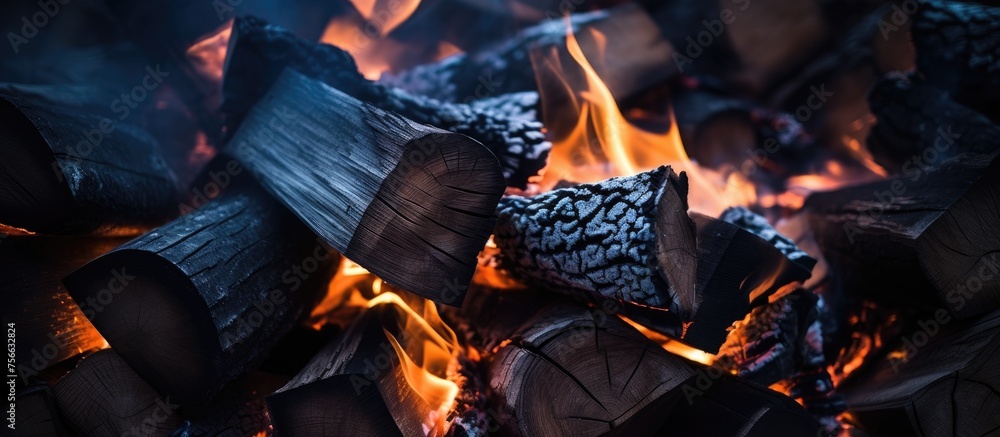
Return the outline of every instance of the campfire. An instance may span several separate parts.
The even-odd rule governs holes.
[[[1000,429],[1000,105],[1000,8],[989,2],[928,0],[831,2],[592,0],[526,2],[521,0],[181,1],[64,3],[53,1],[9,5],[9,50],[0,66],[0,245],[8,346],[8,429],[16,435],[220,435],[546,436],[561,435],[990,435]]]

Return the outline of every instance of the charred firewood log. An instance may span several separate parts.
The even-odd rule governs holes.
[[[227,117],[227,126],[231,131],[241,123],[253,104],[264,96],[286,66],[323,82],[357,99],[386,111],[391,111],[415,121],[469,136],[483,143],[497,156],[509,185],[524,188],[528,177],[535,175],[544,165],[550,146],[535,115],[538,99],[537,93],[508,94],[469,104],[449,103],[410,94],[404,91],[368,81],[359,72],[350,54],[334,46],[309,42],[299,38],[287,30],[252,17],[240,17],[235,21],[227,55],[222,108]]]
[[[494,210],[506,186],[497,161],[484,146],[465,136],[419,124],[361,102],[325,84],[288,70],[247,116],[225,151],[240,160],[261,184],[328,244],[385,280],[407,290],[442,303],[460,305],[477,264],[477,255],[487,242],[495,223]]]
[[[65,278],[66,288],[91,322],[122,358],[156,389],[182,403],[205,402],[225,384],[264,360],[270,347],[321,299],[338,256],[332,253],[302,223],[257,187],[247,186],[223,196],[96,259]]]
[[[180,198],[176,181],[153,138],[141,128],[102,116],[107,110],[91,103],[66,104],[60,95],[67,90],[54,87],[4,85],[0,90],[0,118],[5,120],[0,132],[0,147],[5,157],[0,163],[0,223],[41,233],[106,233],[131,234],[163,223],[176,215]]]

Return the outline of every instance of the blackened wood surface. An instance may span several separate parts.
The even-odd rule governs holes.
[[[610,9],[570,14],[569,27],[563,17],[553,18],[525,29],[508,39],[494,42],[471,52],[454,55],[436,63],[419,66],[397,74],[385,73],[378,82],[417,94],[448,102],[465,102],[491,96],[526,91],[538,91],[540,86],[535,63],[541,60],[532,56],[542,55],[547,62],[575,63],[566,49],[567,33],[571,29],[587,59],[615,97],[623,99],[678,73],[672,57],[673,48],[660,34],[657,25],[647,13],[635,4]]]
[[[263,186],[331,246],[389,283],[442,303],[460,306],[478,258],[495,225],[494,210],[506,186],[498,163],[486,148],[465,136],[422,125],[357,100],[317,80],[287,70],[250,113],[226,149],[249,169]]]
[[[995,121],[1000,121],[1000,109],[996,103],[1000,98],[1000,12],[999,7],[964,2],[935,0],[921,3],[914,17],[911,31],[916,50],[918,71],[927,77],[928,82],[946,91],[959,102],[987,115]]]
[[[735,436],[758,437],[783,436],[819,436],[824,435],[818,422],[798,404],[790,398],[767,388],[749,383],[727,375],[716,378],[707,377],[706,372],[684,383],[686,389],[685,396],[669,414],[665,426],[660,430],[666,435],[674,435],[686,437],[705,436]]]
[[[299,220],[256,187],[249,186],[215,200],[190,213],[145,234],[77,270],[64,280],[68,291],[94,325],[129,365],[161,392],[180,402],[201,402],[212,396],[221,386],[262,361],[271,346],[321,299],[338,257],[329,251]]]
[[[66,437],[70,435],[62,421],[63,420],[55,403],[55,399],[49,386],[43,383],[29,385],[17,390],[16,397],[16,428],[9,433],[16,437],[32,437],[45,436]]]
[[[936,164],[950,157],[969,152],[988,153],[1000,150],[1000,127],[981,114],[952,100],[945,92],[917,78],[888,77],[876,83],[869,96],[869,102],[873,113],[878,120],[868,136],[867,145],[877,162],[893,172],[907,173],[928,165]]]
[[[150,435],[165,436],[181,422],[181,415],[176,401],[168,396],[161,396],[120,357],[112,350],[106,349],[88,356],[53,388],[59,410],[76,431],[83,435],[92,436]]]
[[[180,196],[175,178],[167,165],[155,140],[142,129],[119,121],[112,122],[91,102],[64,103],[59,89],[46,87],[21,87],[7,85],[0,88],[0,117],[5,120],[0,132],[0,147],[5,157],[0,163],[0,223],[42,233],[103,233],[134,234],[162,223],[177,215]]]
[[[961,318],[988,312],[1000,306],[1000,256],[1000,237],[995,231],[1000,223],[1000,162],[989,155],[962,155],[936,167],[873,183],[810,196],[805,205],[810,214],[810,222],[825,258],[843,285],[873,298],[910,306],[944,307]]]
[[[560,189],[529,198],[512,196],[503,199],[498,207],[499,216],[494,238],[499,251],[500,266],[516,277],[543,288],[596,302],[612,299],[644,309],[659,310],[656,320],[648,320],[667,332],[677,330],[681,320],[690,320],[701,301],[695,293],[694,283],[697,259],[693,224],[687,215],[687,182],[684,173],[679,177],[668,167],[661,168],[634,176],[613,178],[603,182]]]
[[[845,395],[851,416],[864,430],[878,434],[933,436],[940,435],[989,435],[1000,429],[1000,312],[993,312],[978,319],[963,321],[953,320],[941,325],[932,315],[921,322],[929,328],[904,336],[904,344],[898,346],[901,355],[885,357],[871,370],[844,383],[838,390]]]
[[[693,367],[681,358],[671,355],[614,315],[597,318],[585,307],[566,302],[548,307],[526,321],[521,330],[498,350],[489,369],[491,388],[499,395],[501,423],[505,428],[524,436],[554,435],[594,436],[612,432],[638,415],[651,414],[662,420],[681,394],[677,387],[695,373]],[[650,412],[642,408],[666,396],[662,410]],[[632,435],[648,435],[654,430],[631,427]],[[649,420],[654,427],[658,420]]]
[[[228,129],[234,130],[255,102],[260,99],[277,79],[283,69],[287,67],[319,80],[353,97],[387,111],[394,112],[415,121],[470,136],[488,147],[500,162],[509,185],[524,188],[528,177],[535,175],[544,165],[551,144],[546,140],[536,114],[538,99],[537,93],[509,94],[471,103],[446,103],[368,81],[359,73],[352,57],[346,52],[334,46],[314,43],[300,39],[287,30],[252,17],[242,17],[235,20],[227,56],[222,108],[227,117]]]

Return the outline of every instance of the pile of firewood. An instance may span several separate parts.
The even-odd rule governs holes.
[[[581,0],[568,10],[554,1],[509,7],[457,0],[426,0],[386,37],[418,45],[446,41],[464,52],[436,61],[400,66],[373,82],[362,74],[349,48],[315,42],[323,22],[359,12],[348,1],[325,6],[229,5],[194,0],[132,4],[108,0],[103,15],[78,20],[118,23],[107,52],[47,45],[0,68],[0,250],[5,291],[4,320],[15,332],[16,435],[624,435],[818,435],[841,432],[983,435],[1000,428],[1000,284],[1000,8],[969,3],[850,1],[846,7],[819,1],[618,2]],[[570,63],[570,33],[622,108],[647,115],[667,107],[689,153],[704,168],[742,172],[761,194],[773,193],[826,162],[854,158],[883,174],[808,196],[801,205],[759,203],[727,208],[717,218],[691,210],[690,173],[670,164],[593,183],[563,182],[547,193],[533,187],[568,124],[555,110],[576,100],[552,91],[580,78],[556,78],[532,62]],[[206,37],[228,37],[220,82],[213,82],[186,51]],[[858,110],[877,123],[848,133]],[[141,79],[129,94],[116,92],[131,74]],[[853,149],[847,135],[860,135],[863,145]],[[913,53],[896,50],[911,36]]]

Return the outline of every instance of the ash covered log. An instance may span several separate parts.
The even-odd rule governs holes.
[[[267,191],[276,197],[328,244],[388,282],[434,300],[451,305],[460,305],[477,264],[477,255],[488,240],[495,223],[494,210],[506,186],[495,158],[480,144],[464,136],[423,125],[363,103],[323,83],[289,70],[278,79],[268,94],[252,110],[226,150],[244,164]]]
[[[225,384],[262,361],[271,346],[321,299],[337,258],[303,224],[257,187],[247,186],[227,194],[174,221],[141,236],[78,269],[63,280],[70,294],[101,334],[124,360],[155,388],[179,403],[202,403]]]
[[[512,196],[502,199],[497,209],[499,216],[493,239],[499,250],[499,266],[532,285],[597,302],[612,298],[626,306],[625,313],[652,325],[656,329],[679,335],[681,322],[691,320],[702,301],[695,289],[697,262],[695,228],[687,214],[687,178],[683,172],[679,177],[667,166],[634,176],[613,178],[603,182],[556,190],[530,198]]]
[[[995,311],[980,318],[967,321],[954,321],[942,310],[917,323],[924,328],[905,337],[897,351],[882,359],[869,371],[852,377],[836,389],[846,397],[851,419],[864,430],[877,434],[937,435],[988,435],[1000,428],[1000,345],[1000,312]]]
[[[0,163],[0,223],[36,232],[51,233],[132,233],[161,224],[176,215],[180,197],[175,177],[164,160],[155,140],[142,129],[102,115],[108,110],[88,102],[62,102],[66,90],[56,87],[2,85],[0,89],[0,115],[5,121],[0,133],[0,149],[5,157]]]
[[[152,435],[165,436],[180,423],[179,405],[169,396],[161,396],[120,357],[113,350],[105,349],[86,357],[66,376],[54,386],[53,391],[59,410],[76,431],[87,436]]]
[[[93,259],[126,242],[128,238],[118,237],[65,236],[7,236],[0,240],[0,276],[5,280],[4,323],[16,322],[17,375],[25,382],[45,369],[81,352],[101,347],[105,341],[72,300],[61,282],[61,278]]]
[[[285,66],[319,80],[353,97],[386,111],[395,112],[414,121],[470,136],[487,146],[499,160],[508,184],[523,189],[528,177],[535,175],[544,165],[551,144],[544,137],[542,124],[536,119],[538,93],[506,94],[470,104],[446,103],[368,81],[358,71],[354,61],[348,53],[334,46],[301,40],[289,31],[252,17],[240,17],[235,20],[227,54],[222,106],[230,131],[239,125],[254,103],[260,99],[277,79]]]
[[[553,49],[562,63],[575,63],[566,49],[567,21],[559,17],[525,29],[507,40],[482,47],[473,52],[454,55],[436,63],[420,66],[397,74],[385,73],[378,82],[417,94],[448,102],[468,102],[489,96],[526,91],[538,91],[539,85],[535,70],[532,66],[532,56]],[[624,98],[678,73],[671,56],[673,47],[661,37],[657,25],[641,7],[634,5],[625,5],[611,9],[570,15],[569,25],[587,59],[603,59],[593,67],[615,97]],[[605,39],[594,34],[615,36]]]
[[[879,119],[869,134],[867,144],[877,162],[890,170],[902,173],[918,172],[922,167],[940,162],[947,158],[970,152],[985,153],[1000,151],[1000,127],[992,122],[987,117],[953,101],[946,92],[916,78],[889,77],[878,82],[870,93],[869,100],[873,114]]]
[[[660,431],[665,434],[687,437],[735,435],[750,437],[763,437],[780,435],[813,436],[824,435],[818,422],[796,402],[790,398],[767,388],[748,383],[726,374],[719,375],[713,380],[708,372],[703,372],[683,385],[685,396],[669,414],[665,425]]]
[[[277,436],[324,436],[332,433],[348,436],[423,436],[429,431],[442,433],[443,419],[457,390],[443,375],[447,362],[429,363],[442,356],[451,357],[454,352],[447,343],[454,340],[454,334],[442,336],[436,325],[420,323],[420,316],[392,294],[383,294],[381,302],[376,302],[348,327],[343,335],[323,348],[306,367],[287,384],[265,400]],[[433,309],[433,303],[426,302],[424,310]],[[420,393],[412,384],[420,384]]]
[[[585,307],[566,302],[547,307],[526,321],[521,329],[495,353],[489,372],[491,388],[499,395],[501,423],[508,431],[522,435],[602,435],[610,432],[625,435],[648,435],[665,424],[666,414],[681,397],[680,385],[694,375],[694,368],[684,360],[668,353],[616,316],[597,317]],[[653,404],[658,405],[656,409],[643,408]]]
[[[931,84],[946,91],[957,101],[991,117],[995,121],[1000,121],[1000,111],[995,103],[1000,99],[1000,79],[997,74],[1000,69],[1000,7],[953,1],[933,1],[922,2],[914,15],[911,33],[917,56],[917,70],[924,75]]]
[[[986,313],[1000,307],[1000,270],[1000,238],[994,231],[1000,224],[996,211],[1000,202],[1000,161],[991,156],[966,154],[949,160],[934,168],[915,168],[905,175],[868,184],[810,196],[805,204],[816,239],[832,269],[844,286],[874,298],[909,306],[945,307],[960,318]]]

